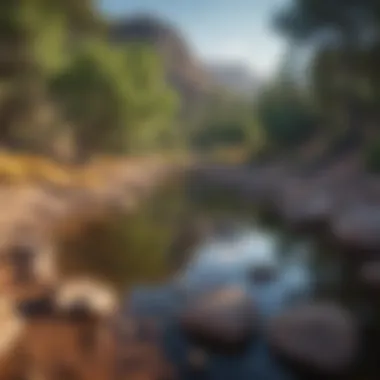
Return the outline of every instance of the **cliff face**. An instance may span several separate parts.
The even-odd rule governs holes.
[[[190,115],[195,109],[201,105],[204,98],[211,89],[212,85],[208,73],[192,54],[185,40],[175,28],[168,24],[148,16],[134,16],[136,17],[126,18],[114,23],[110,28],[110,37],[115,43],[141,42],[150,44],[155,48],[163,61],[167,77],[169,81],[179,93],[183,101],[183,112]]]

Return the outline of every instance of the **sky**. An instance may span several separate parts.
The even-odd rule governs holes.
[[[142,13],[150,13],[170,22],[178,28],[187,40],[195,55],[201,59],[209,62],[220,61],[235,61],[245,63],[255,74],[265,77],[271,76],[280,62],[285,49],[285,41],[271,29],[271,18],[275,12],[288,2],[288,0],[98,0],[101,9],[111,16],[121,17],[125,14]]]

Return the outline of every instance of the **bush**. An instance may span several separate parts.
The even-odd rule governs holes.
[[[278,151],[286,150],[302,144],[310,140],[316,134],[319,123],[319,118],[306,92],[295,85],[291,85],[280,81],[271,84],[264,88],[259,97],[256,107],[259,122],[261,125],[268,144]]]

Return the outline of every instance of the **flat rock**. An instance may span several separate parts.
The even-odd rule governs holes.
[[[358,332],[355,324],[349,312],[333,304],[316,303],[311,305],[301,306],[285,312],[271,321],[268,327],[268,341],[273,350],[281,357],[296,365],[308,370],[327,375],[342,373],[349,370],[355,359],[358,347]]]
[[[334,217],[331,224],[332,232],[336,239],[345,245],[353,248],[373,250],[377,250],[380,246],[380,204],[360,204],[352,205]]]

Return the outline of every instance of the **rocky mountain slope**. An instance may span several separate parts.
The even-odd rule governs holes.
[[[142,42],[150,44],[155,47],[160,56],[163,61],[166,73],[168,79],[180,94],[184,105],[184,111],[189,111],[193,112],[195,108],[201,104],[205,96],[211,91],[212,85],[209,75],[200,62],[195,58],[183,36],[176,29],[176,28],[165,22],[150,16],[143,15],[139,15],[121,19],[111,25],[110,30],[110,38],[117,43]]]

